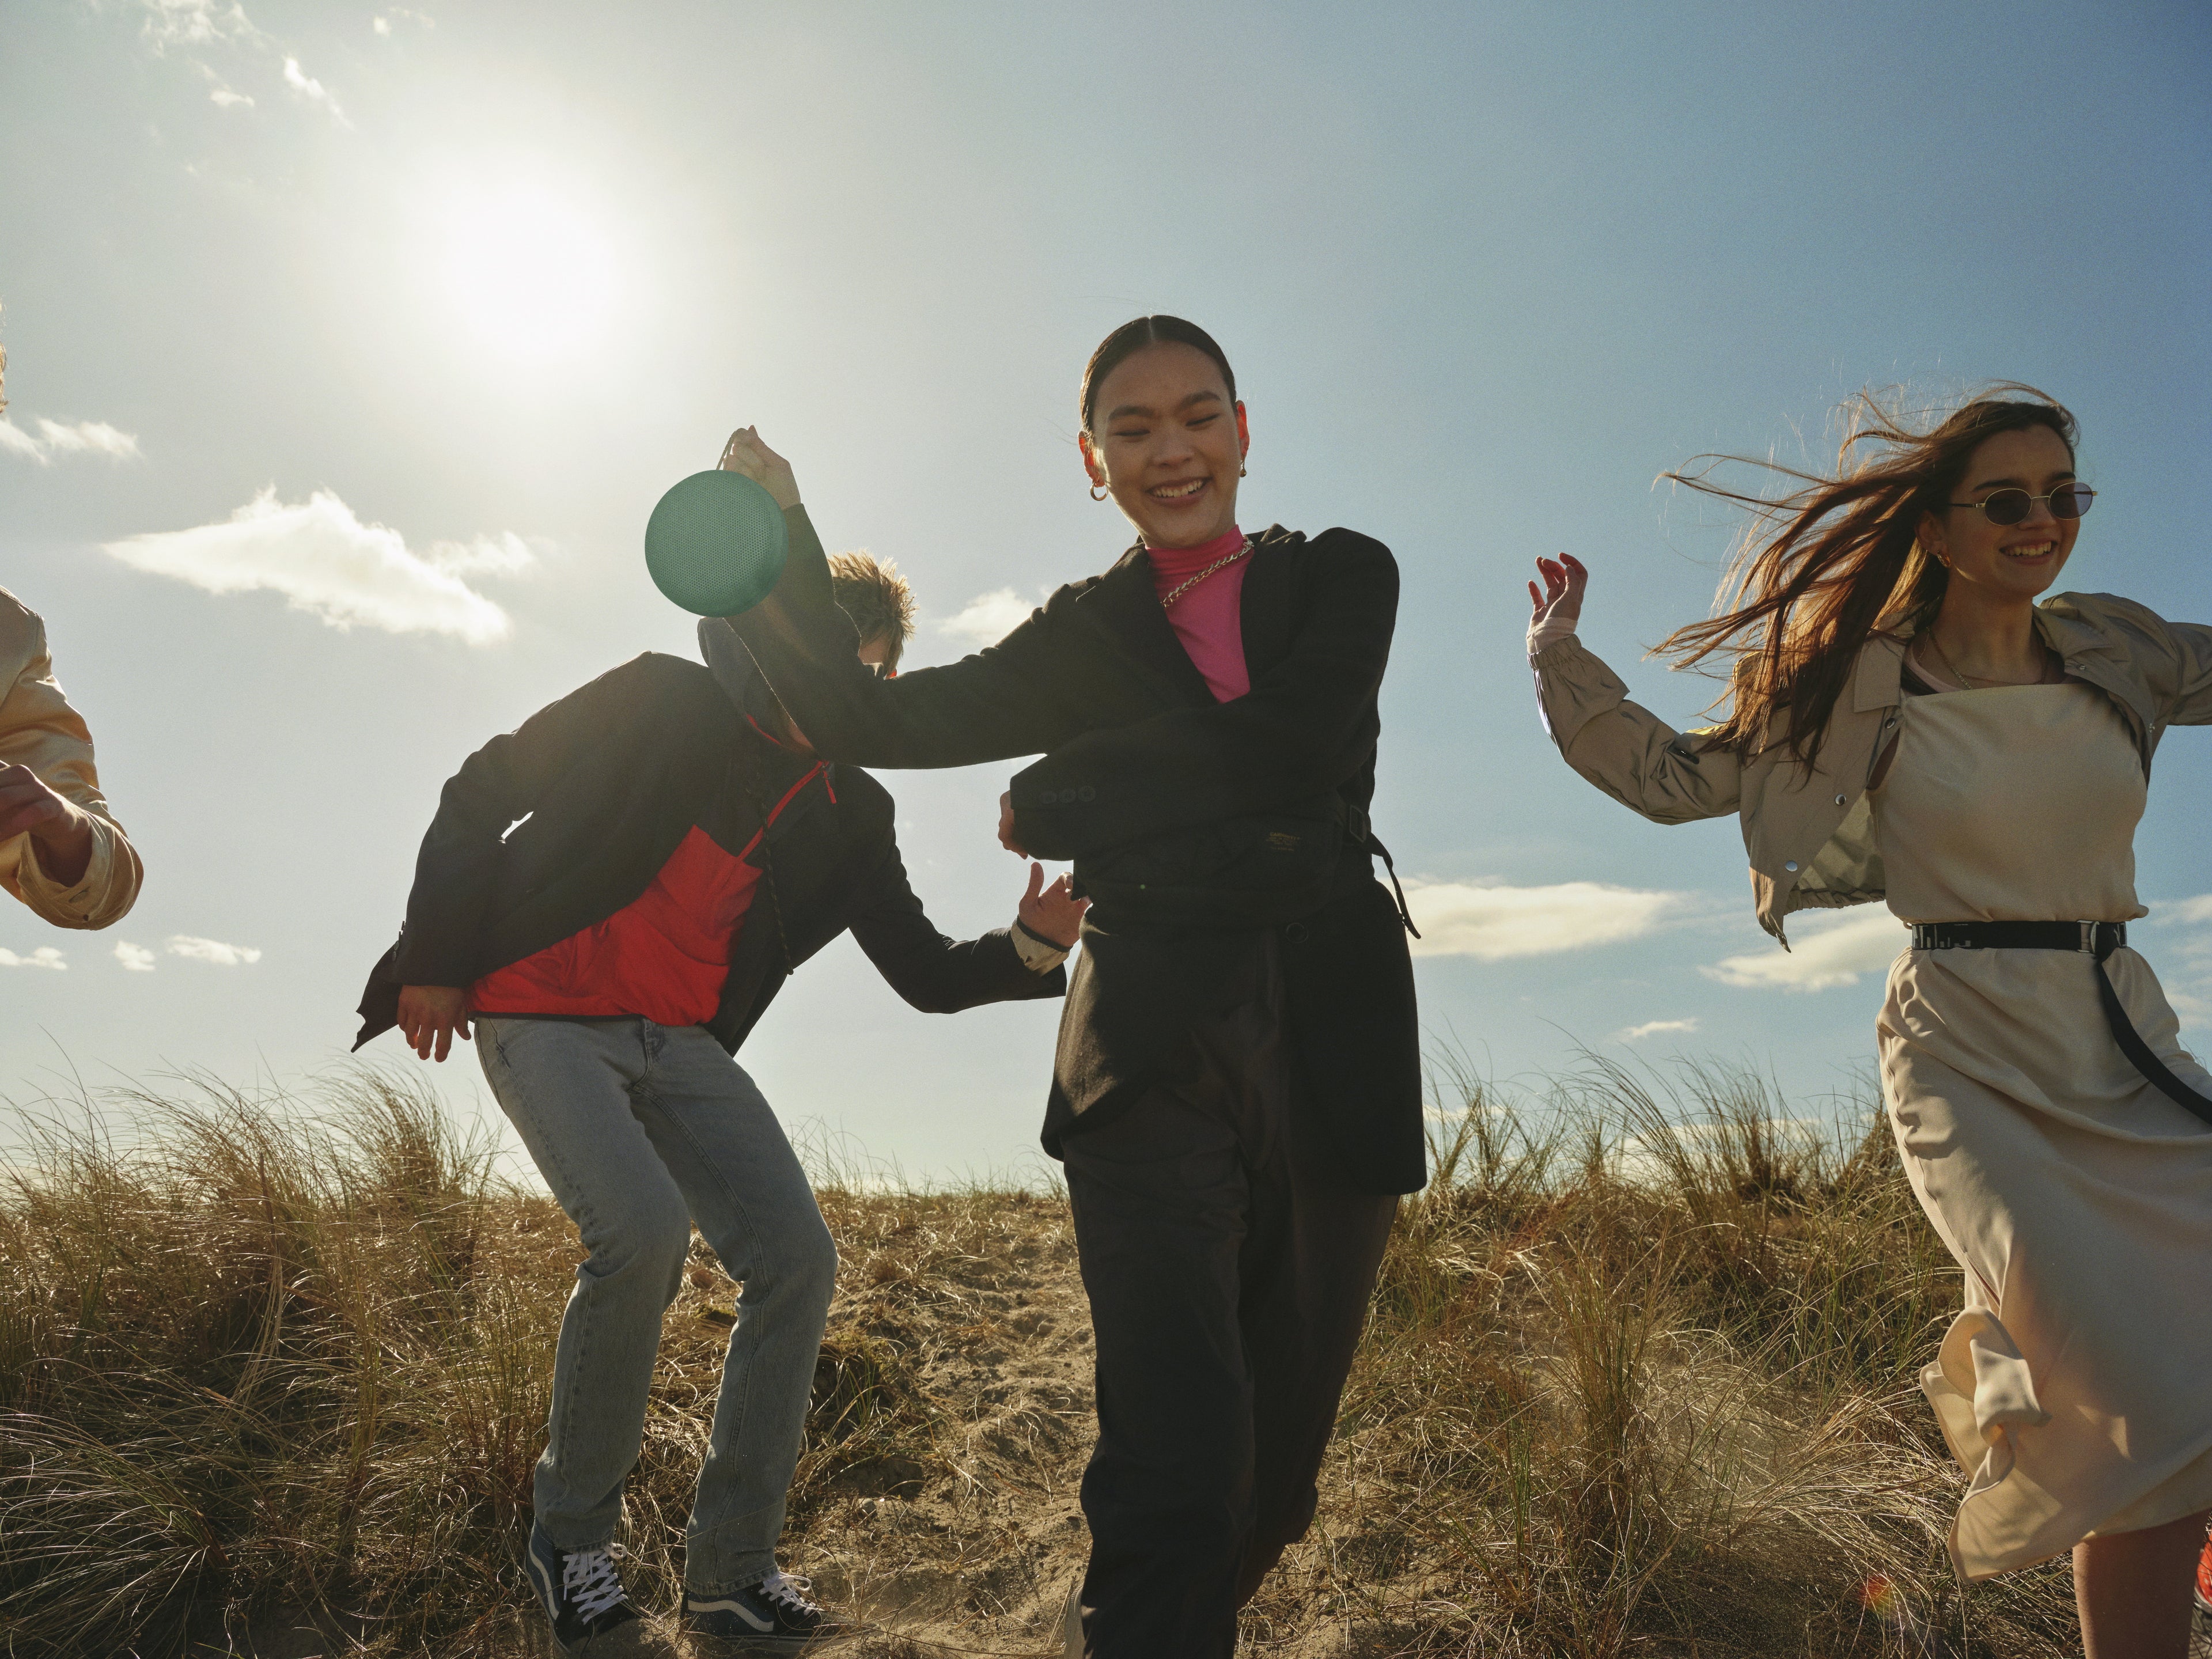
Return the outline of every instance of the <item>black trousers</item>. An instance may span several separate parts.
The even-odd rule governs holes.
[[[1344,1188],[1328,1151],[1297,1133],[1291,1106],[1296,1070],[1285,1043],[1280,969],[1271,941],[1251,967],[1248,997],[1196,1027],[1179,1066],[1114,1121],[1066,1138],[1064,1158],[1082,1268],[1095,1328],[1099,1440],[1081,1486],[1093,1547],[1079,1597],[1084,1654],[1097,1659],[1208,1659],[1232,1653],[1237,1610],[1315,1515],[1316,1480],[1398,1200]]]

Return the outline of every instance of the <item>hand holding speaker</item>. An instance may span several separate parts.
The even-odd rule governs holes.
[[[791,465],[762,443],[752,428],[732,433],[716,470],[693,474],[669,489],[655,507],[646,530],[646,554],[649,574],[664,595],[687,611],[708,617],[726,617],[749,611],[769,594],[782,574],[789,546],[784,509],[799,503]]]

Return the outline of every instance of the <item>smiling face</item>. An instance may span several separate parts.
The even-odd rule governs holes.
[[[2015,601],[2032,600],[2049,588],[2070,555],[2080,531],[2078,519],[2056,519],[2047,501],[2033,501],[2028,517],[2018,525],[1997,526],[1975,506],[1952,506],[1946,513],[1928,514],[1922,521],[1920,537],[1923,546],[1949,564],[1951,581],[1966,581],[1987,589],[1990,598]],[[2074,457],[2057,432],[2040,425],[1998,434],[1978,447],[1952,495],[1953,502],[1978,503],[1999,489],[2022,489],[2033,496],[2042,496],[2075,478]]]
[[[1092,428],[1079,435],[1085,464],[1094,486],[1104,486],[1150,547],[1187,548],[1200,545],[1226,532],[1236,523],[1236,489],[1249,440],[1244,405],[1232,401],[1219,368],[1203,351],[1181,343],[1160,343],[1139,349],[1115,368],[1098,387]]]

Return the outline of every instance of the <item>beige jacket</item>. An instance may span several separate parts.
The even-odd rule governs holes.
[[[94,929],[112,925],[132,908],[143,877],[140,859],[100,792],[91,738],[85,723],[70,705],[53,675],[41,620],[4,589],[0,589],[0,765],[25,764],[52,789],[92,815],[94,842],[91,860],[82,880],[66,888],[50,878],[39,865],[31,836],[26,833],[0,842],[0,884],[49,922],[62,927]]]
[[[1844,907],[1882,898],[1887,883],[1874,836],[1868,788],[1876,761],[1898,728],[1906,630],[1875,635],[1861,651],[1850,684],[1835,707],[1816,766],[1809,774],[1788,755],[1785,730],[1770,727],[1767,747],[1750,757],[1698,748],[1695,733],[1680,734],[1628,698],[1621,679],[1571,636],[1548,644],[1532,659],[1543,720],[1571,767],[1617,799],[1656,822],[1673,823],[1737,812],[1741,821],[1757,915],[1762,927],[1787,946],[1783,918],[1799,908]],[[2136,737],[2146,771],[2168,726],[2212,723],[2212,626],[2169,623],[2141,605],[2113,595],[2069,593],[2044,600],[2034,613],[2038,632],[2063,658],[2067,673],[2107,691]]]

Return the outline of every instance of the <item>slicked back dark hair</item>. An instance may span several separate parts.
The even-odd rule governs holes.
[[[1209,333],[1192,322],[1170,315],[1158,314],[1138,318],[1116,328],[1096,348],[1085,368],[1079,395],[1082,431],[1091,434],[1100,388],[1111,372],[1128,357],[1146,346],[1161,343],[1182,343],[1202,352],[1219,368],[1231,404],[1236,401],[1236,377],[1222,349]]]

